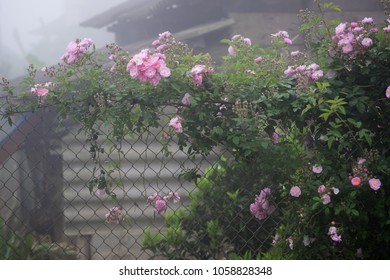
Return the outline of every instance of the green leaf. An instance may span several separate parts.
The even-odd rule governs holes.
[[[340,138],[342,138],[342,135],[340,131],[338,130],[330,130],[327,135],[330,136],[330,135]]]
[[[181,93],[182,91],[179,85],[175,83],[171,83],[172,88],[178,92]]]
[[[235,202],[237,202],[237,198],[239,191],[239,189],[237,190],[233,193],[231,192],[227,192],[227,194],[229,197],[231,199]]]
[[[260,141],[260,144],[262,148],[267,149],[269,145],[270,142],[268,141]]]
[[[321,204],[321,202],[315,202],[312,206],[312,210],[316,210]]]
[[[320,3],[321,7],[325,9],[326,10],[331,10],[335,11],[340,12],[342,11],[340,7],[341,6],[336,5],[332,2],[327,2],[325,3]]]
[[[359,122],[351,118],[349,118],[346,120],[357,128],[361,128],[362,124],[362,122]]]
[[[313,107],[309,104],[308,104],[305,109],[302,110],[301,116],[302,116],[312,108]]]
[[[216,135],[223,135],[223,131],[224,132],[222,128],[218,126],[213,129],[213,133]]]
[[[240,138],[238,136],[234,136],[232,139],[232,141],[235,145],[239,145],[240,141]]]
[[[345,115],[346,115],[346,111],[344,107],[341,106],[337,108],[339,112]]]
[[[368,144],[371,145],[372,143],[372,139],[370,133],[370,131],[366,129],[361,129],[358,134],[360,139],[365,139]]]
[[[361,114],[365,113],[366,109],[366,107],[364,103],[360,102],[356,104],[356,106],[360,114],[361,112]]]
[[[352,215],[357,217],[358,215],[359,217],[359,213],[356,209],[352,209],[351,212]]]
[[[322,118],[326,121],[327,121],[330,115],[330,113],[324,113],[320,115],[320,118]]]

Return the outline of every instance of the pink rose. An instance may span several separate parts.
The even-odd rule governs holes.
[[[320,165],[314,164],[316,165],[312,166],[312,172],[318,174],[319,174],[323,171],[323,167]]]
[[[188,93],[186,93],[182,99],[181,101],[183,105],[191,105],[191,95]]]
[[[160,214],[160,215],[164,213],[166,211],[167,207],[166,201],[162,199],[160,199],[155,202],[155,210],[154,208],[155,213]]]
[[[373,42],[372,39],[368,38],[364,38],[361,42],[362,45],[367,48],[371,46],[372,46]]]
[[[381,181],[379,179],[373,178],[369,180],[369,182],[370,188],[376,191],[381,187]]]
[[[326,205],[330,203],[331,201],[331,197],[327,194],[325,194],[321,196],[322,201],[324,205]]]
[[[351,179],[351,184],[354,186],[359,186],[361,182],[361,179],[359,177],[355,177]]]
[[[231,46],[229,46],[228,49],[228,53],[233,56],[236,56],[237,54],[233,47]]]
[[[182,133],[183,131],[182,126],[182,122],[181,124],[182,120],[181,117],[177,116],[177,117],[171,119],[169,123],[169,126],[174,129],[177,133]]]
[[[260,56],[256,58],[253,60],[257,63],[263,61],[263,57]]]
[[[388,86],[386,90],[386,93],[385,94],[387,98],[390,98],[390,86]]]
[[[299,197],[301,194],[301,189],[297,186],[293,186],[290,190],[290,195],[294,197]]]
[[[326,187],[323,185],[322,185],[318,187],[318,193],[320,193],[320,194],[325,192],[326,191]]]

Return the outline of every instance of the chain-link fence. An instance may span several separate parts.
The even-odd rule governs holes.
[[[168,194],[169,192],[178,193],[181,199],[179,204],[169,204],[167,212],[173,212],[179,209],[186,209],[189,203],[189,195],[197,190],[194,184],[181,178],[182,170],[195,170],[200,175],[211,165],[219,159],[223,151],[214,152],[206,157],[201,156],[191,157],[180,149],[176,143],[170,143],[170,156],[165,155],[160,141],[163,131],[159,129],[153,129],[141,135],[136,134],[117,143],[104,143],[105,128],[98,132],[96,141],[105,151],[99,155],[98,160],[91,155],[91,143],[79,126],[73,122],[61,120],[53,110],[42,110],[42,112],[21,115],[14,119],[14,126],[2,124],[0,132],[1,142],[0,158],[1,162],[0,181],[0,257],[4,259],[65,259],[150,259],[154,254],[142,247],[146,227],[158,232],[164,232],[164,217],[155,213],[147,198],[155,193]],[[102,174],[97,171],[104,169],[110,191],[116,196],[115,202],[110,195],[98,196],[95,188],[91,191],[91,182]],[[112,207],[119,204],[122,210],[123,220],[118,224],[110,224],[106,222],[106,215]],[[270,243],[272,232],[267,232],[267,242]],[[252,238],[256,238],[259,232],[254,228]],[[241,234],[237,231],[237,238],[242,238]]]

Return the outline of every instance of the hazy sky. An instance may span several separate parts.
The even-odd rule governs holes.
[[[51,64],[56,63],[59,57],[63,54],[68,43],[76,38],[90,37],[94,40],[98,47],[103,47],[106,43],[115,41],[112,33],[108,33],[104,28],[100,29],[84,28],[79,27],[79,23],[128,0],[0,0],[0,75],[17,76],[31,62],[36,62],[43,64]]]

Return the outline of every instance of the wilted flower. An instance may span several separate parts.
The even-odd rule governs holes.
[[[169,192],[167,196],[164,197],[164,200],[167,201],[172,201],[174,204],[179,202],[180,201],[180,197],[178,193],[179,192]]]
[[[276,244],[280,239],[280,235],[279,234],[275,234],[275,236],[272,242],[272,244]]]
[[[181,101],[183,105],[191,105],[191,95],[188,93],[186,93],[182,99]]]
[[[275,211],[275,207],[268,199],[268,197],[271,193],[271,189],[267,188],[263,188],[258,196],[256,196],[255,202],[250,205],[250,211],[257,219],[262,220],[266,218]]]
[[[293,243],[293,239],[291,236],[286,239],[286,240],[288,243],[289,248],[292,250],[293,250],[294,242]]]
[[[360,165],[364,164],[366,161],[366,159],[362,158],[358,158],[357,164]]]
[[[273,144],[277,144],[278,142],[279,136],[277,132],[275,131],[274,130],[272,137],[272,142]]]
[[[299,51],[293,51],[289,54],[294,57],[295,57],[301,54],[301,52]]]
[[[331,226],[328,230],[328,234],[330,235],[337,234],[337,228],[335,226]]]
[[[336,242],[342,242],[341,235],[334,234],[336,235],[331,235],[331,239]]]
[[[96,193],[97,196],[102,198],[106,196],[107,194],[105,189],[100,189],[98,188],[95,193]]]
[[[311,238],[307,235],[306,234],[303,238],[303,243],[305,247],[307,246],[311,246],[309,245],[311,244],[316,240],[315,238]]]
[[[257,73],[255,71],[251,70],[247,69],[249,70],[245,70],[245,73],[248,73],[254,75]]]
[[[340,242],[342,241],[341,237],[342,236],[337,234],[337,228],[335,226],[331,226],[328,231],[328,235],[330,236],[332,240],[336,242]]]
[[[390,98],[390,86],[388,86],[386,90],[386,93],[385,94],[387,98]]]
[[[109,211],[110,212],[105,215],[106,219],[106,222],[109,224],[119,224],[120,221],[122,217],[122,213],[120,208],[118,207],[114,207],[109,210]]]
[[[303,243],[305,247],[310,245],[311,242],[309,236],[305,235],[303,238]]]
[[[258,57],[253,60],[257,63],[263,61],[263,57],[261,56]]]

